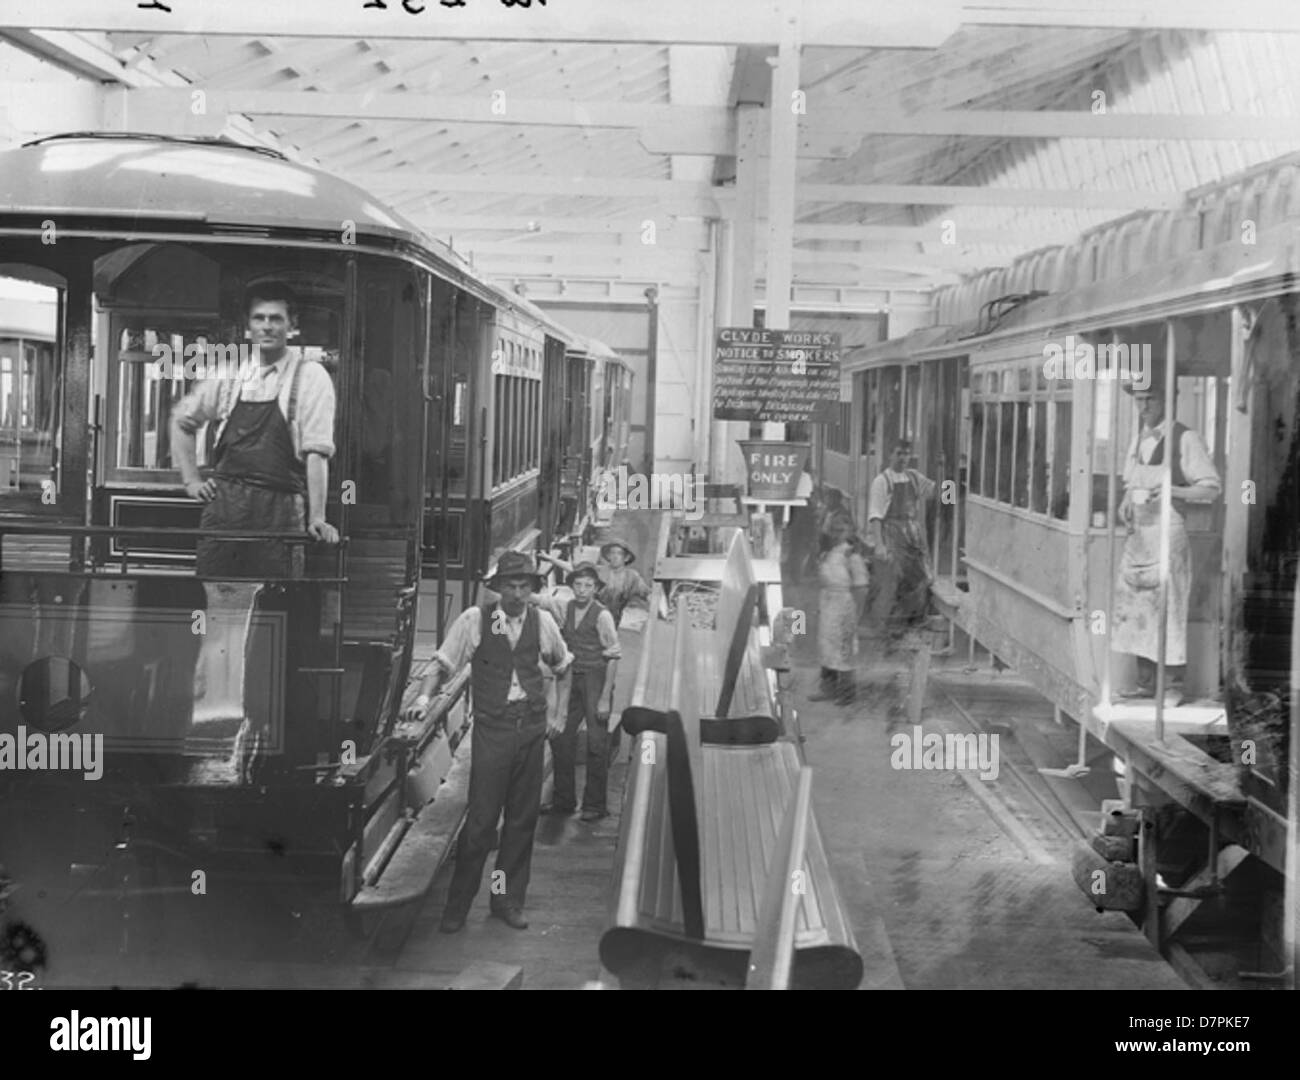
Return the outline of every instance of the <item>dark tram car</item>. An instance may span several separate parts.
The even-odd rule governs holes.
[[[457,256],[351,185],[263,150],[223,142],[67,135],[0,154],[0,454],[0,731],[20,750],[59,734],[64,757],[41,768],[0,769],[0,857],[19,881],[42,881],[48,897],[139,894],[188,881],[193,867],[293,886],[323,883],[345,903],[376,884],[451,759],[446,737],[430,769],[427,742],[394,735],[418,621],[433,633],[476,595],[478,576],[503,547],[550,542],[559,514],[562,448],[548,434],[563,427],[545,382],[577,341],[527,303],[480,280]],[[284,282],[300,305],[290,351],[327,369],[338,397],[326,514],[344,538],[337,548],[291,537],[306,550],[303,576],[273,580],[199,580],[194,563],[200,504],[185,495],[170,438],[175,405],[206,376],[230,374],[247,359],[243,298],[251,285]],[[103,744],[102,776],[68,755]],[[210,464],[215,435],[201,428],[196,441],[200,468]]]

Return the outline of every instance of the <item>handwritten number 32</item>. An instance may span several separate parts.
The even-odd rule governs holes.
[[[34,981],[36,976],[31,972],[20,972],[16,973],[10,971],[0,971],[0,980],[3,984],[3,988],[7,990],[20,990],[29,989],[24,984]],[[16,987],[14,984],[14,974],[18,975],[18,983]]]

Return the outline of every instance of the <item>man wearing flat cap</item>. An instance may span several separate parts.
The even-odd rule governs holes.
[[[588,561],[574,567],[568,582],[574,596],[562,612],[558,612],[563,639],[574,656],[565,729],[553,740],[554,768],[554,800],[541,811],[548,814],[568,814],[577,810],[575,772],[578,728],[586,723],[586,777],[581,819],[591,823],[607,816],[608,725],[612,707],[612,694],[621,648],[614,618],[606,606],[594,598],[601,581],[596,566]]]
[[[1137,687],[1118,696],[1129,698],[1155,698],[1159,656],[1161,499],[1165,474],[1165,454],[1169,455],[1171,499],[1169,564],[1164,573],[1168,584],[1165,653],[1167,683],[1164,700],[1166,707],[1178,706],[1183,701],[1183,681],[1187,659],[1186,635],[1193,570],[1184,518],[1188,504],[1212,502],[1220,496],[1221,480],[1203,441],[1195,431],[1165,417],[1165,368],[1157,361],[1146,384],[1126,382],[1122,389],[1132,394],[1141,424],[1129,449],[1124,470],[1125,491],[1119,511],[1127,529],[1115,588],[1111,648],[1136,657]]]
[[[481,884],[483,870],[503,809],[506,816],[491,884],[490,913],[515,929],[527,929],[523,911],[530,874],[534,834],[540,808],[545,740],[548,727],[557,732],[563,727],[558,716],[549,722],[542,662],[557,674],[557,694],[561,701],[572,657],[552,616],[527,601],[542,584],[532,557],[509,550],[502,555],[486,587],[499,594],[501,600],[466,609],[452,625],[407,716],[422,716],[442,677],[451,678],[470,662],[473,711],[470,782],[467,814],[458,843],[453,877],[439,930],[455,934],[463,925]]]

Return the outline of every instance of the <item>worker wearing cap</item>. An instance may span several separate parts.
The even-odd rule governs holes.
[[[1159,659],[1161,502],[1166,448],[1172,442],[1170,465],[1171,501],[1165,654],[1166,672],[1165,706],[1181,705],[1186,661],[1186,630],[1192,579],[1191,557],[1184,520],[1187,503],[1212,503],[1221,493],[1221,479],[1199,434],[1176,421],[1172,425],[1165,419],[1165,365],[1153,364],[1148,380],[1122,384],[1139,409],[1140,427],[1128,451],[1124,472],[1125,493],[1118,512],[1128,528],[1115,587],[1111,645],[1114,650],[1136,656],[1138,686],[1120,697],[1154,698]]]
[[[530,875],[535,828],[540,810],[545,738],[549,729],[556,734],[563,728],[558,716],[549,720],[542,662],[558,675],[557,692],[562,701],[572,657],[552,616],[527,601],[541,583],[532,557],[507,550],[486,586],[499,594],[501,600],[466,609],[452,625],[406,717],[422,717],[443,675],[451,678],[470,662],[473,709],[470,782],[467,814],[458,843],[454,872],[440,926],[444,934],[460,931],[480,887],[483,871],[503,810],[505,816],[491,888],[490,913],[516,930],[528,928],[523,912]]]
[[[635,553],[622,539],[610,539],[600,547],[600,555],[608,568],[604,575],[604,584],[599,593],[599,600],[611,610],[616,627],[621,623],[623,611],[629,606],[644,605],[648,599],[650,591],[644,579],[630,566],[635,560]]]
[[[560,624],[565,643],[574,656],[565,729],[553,740],[554,766],[554,801],[541,812],[551,814],[570,814],[576,809],[575,771],[578,728],[586,723],[586,778],[581,819],[590,823],[607,816],[608,724],[612,709],[612,694],[621,648],[612,613],[594,597],[601,582],[596,566],[588,561],[575,566],[568,583],[574,595],[562,614]]]

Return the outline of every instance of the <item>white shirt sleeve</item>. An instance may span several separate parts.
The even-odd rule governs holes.
[[[889,482],[883,471],[873,479],[869,490],[868,507],[868,521],[882,519],[886,516],[891,500],[891,491]]]

